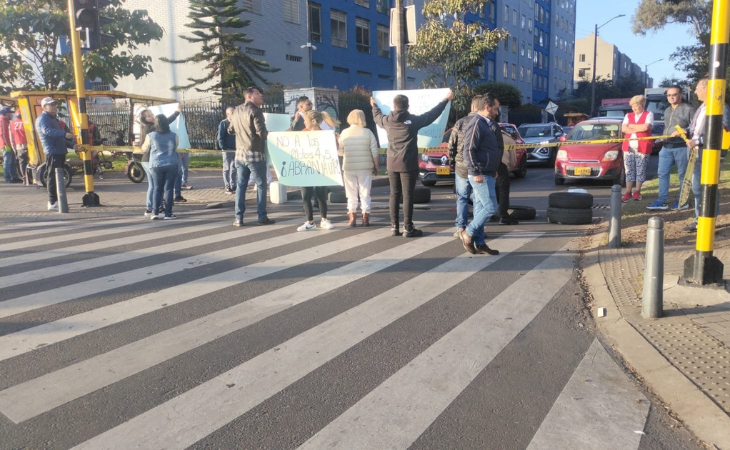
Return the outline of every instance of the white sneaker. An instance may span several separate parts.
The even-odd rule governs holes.
[[[151,210],[147,210],[146,212],[145,210],[144,216],[145,218],[149,218],[152,214],[152,211]]]
[[[316,228],[316,226],[314,224],[307,221],[301,226],[297,228],[297,231],[306,231],[315,230]]]
[[[323,229],[331,229],[334,227],[332,223],[327,219],[322,219],[320,223],[320,228]]]
[[[152,214],[154,215],[151,215],[150,219],[153,220],[157,220],[161,217],[157,214]]]
[[[173,214],[169,216],[165,216],[163,220],[172,220],[177,219],[177,216]]]
[[[47,210],[50,211],[57,211],[58,209],[58,204],[57,202],[52,204],[49,202],[48,201]]]

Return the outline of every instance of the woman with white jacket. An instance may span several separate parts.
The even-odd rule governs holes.
[[[365,116],[362,110],[357,109],[350,112],[346,120],[350,126],[341,133],[339,140],[338,154],[343,157],[343,167],[346,196],[348,200],[348,213],[349,221],[348,226],[352,227],[356,226],[356,213],[358,205],[358,193],[362,212],[362,226],[369,226],[371,198],[370,194],[373,175],[378,174],[378,145],[375,136],[366,126]]]

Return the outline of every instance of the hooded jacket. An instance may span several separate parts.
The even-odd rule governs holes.
[[[377,106],[373,106],[373,115],[376,125],[386,130],[388,139],[387,160],[387,171],[392,172],[418,172],[418,157],[417,134],[420,129],[434,122],[441,115],[449,100],[443,100],[431,110],[419,116],[412,114],[407,110],[393,110],[386,117]]]

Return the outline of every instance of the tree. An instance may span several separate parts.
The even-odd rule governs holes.
[[[246,10],[236,6],[238,0],[189,0],[190,12],[188,16],[192,21],[185,26],[192,29],[192,36],[179,36],[192,44],[202,44],[200,51],[188,58],[177,60],[161,58],[163,61],[175,64],[198,63],[207,63],[205,67],[207,71],[201,78],[189,77],[186,85],[174,86],[172,90],[186,90],[192,88],[199,92],[211,92],[225,97],[242,98],[245,88],[256,84],[255,80],[269,84],[262,74],[276,72],[280,69],[272,68],[264,61],[258,60],[243,52],[241,45],[254,42],[239,31],[250,24],[250,20],[241,20],[239,16]]]
[[[69,32],[69,26],[66,0],[24,0],[0,6],[0,52],[3,56],[0,65],[0,80],[6,88],[25,88],[51,90],[74,87],[73,68],[71,54],[61,55],[58,50],[61,43],[66,43]],[[114,37],[97,51],[83,55],[83,61],[86,78],[103,82],[115,86],[120,78],[131,75],[138,79],[151,72],[150,57],[136,53],[139,47],[161,39],[163,30],[150,19],[145,11],[140,10],[130,11],[122,7],[124,0],[112,0],[110,6],[104,9],[103,15],[112,19],[111,23],[102,25],[102,32]]]
[[[407,53],[408,65],[415,69],[423,70],[428,74],[424,84],[428,87],[452,87],[457,97],[456,104],[465,102],[464,87],[478,79],[477,70],[484,63],[487,53],[496,48],[499,42],[507,38],[508,34],[505,30],[487,30],[480,22],[466,24],[465,19],[467,12],[478,12],[488,0],[432,0],[424,5],[422,12],[427,22],[417,31],[417,44],[409,47]]]
[[[488,82],[486,83],[478,84],[471,89],[471,94],[476,95],[480,95],[488,92],[494,95],[500,101],[500,105],[508,106],[511,110],[520,107],[522,100],[522,95],[520,91],[516,86],[507,83],[493,82]]]

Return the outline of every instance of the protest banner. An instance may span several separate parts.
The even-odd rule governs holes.
[[[343,180],[339,163],[334,131],[271,132],[268,135],[267,141],[269,157],[276,170],[279,183],[286,186],[297,187],[306,187],[343,185]]]
[[[269,132],[279,132],[288,130],[290,126],[291,117],[287,114],[263,113],[266,123],[266,127]]]
[[[178,149],[189,149],[191,146],[189,139],[184,115],[181,113],[176,120],[170,123],[170,130],[178,135],[179,142]],[[155,116],[161,114],[169,117],[177,111],[178,103],[170,103],[172,104],[167,104],[155,106],[149,106],[148,108]]]
[[[449,89],[429,89],[394,91],[374,91],[373,96],[378,106],[386,117],[391,112],[393,104],[393,100],[395,96],[401,94],[407,96],[409,100],[409,110],[412,114],[419,115],[429,111],[448,95]],[[449,102],[440,117],[430,125],[421,129],[418,134],[418,148],[434,147],[438,147],[442,142],[443,135],[445,131],[450,111],[451,102]],[[387,135],[384,129],[377,127],[378,137],[381,148],[387,148],[388,143],[387,139]]]

